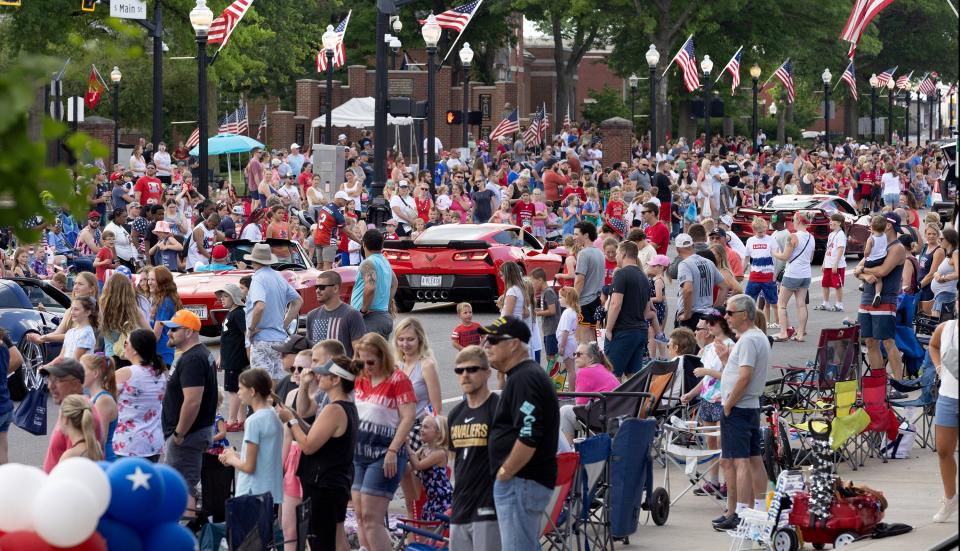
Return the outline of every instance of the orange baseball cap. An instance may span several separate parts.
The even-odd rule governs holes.
[[[189,310],[183,309],[177,311],[171,319],[161,323],[170,328],[177,328],[184,327],[198,332],[201,328],[201,322],[198,316]]]

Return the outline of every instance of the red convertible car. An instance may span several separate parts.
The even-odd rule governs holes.
[[[518,226],[503,224],[458,224],[436,226],[427,229],[414,240],[385,241],[383,253],[390,263],[398,279],[396,302],[399,311],[409,311],[418,302],[450,302],[467,301],[475,303],[494,303],[504,289],[499,269],[504,262],[511,261],[518,262],[525,274],[539,267],[545,270],[549,281],[562,269],[563,257],[555,243],[542,244],[536,237]]]
[[[773,198],[760,208],[740,208],[733,217],[732,231],[744,241],[753,235],[752,222],[755,217],[762,217],[769,221],[773,213],[786,218],[786,229],[793,231],[793,214],[799,211],[809,216],[811,221],[808,230],[815,239],[815,259],[822,259],[829,233],[829,217],[835,213],[840,213],[845,217],[844,228],[848,240],[845,254],[862,255],[866,241],[870,234],[869,224],[871,216],[858,214],[856,208],[843,198],[832,195],[781,195]]]
[[[175,282],[184,307],[198,315],[202,324],[201,333],[205,336],[218,336],[227,313],[214,293],[229,283],[238,284],[242,277],[253,274],[253,270],[243,265],[243,256],[250,253],[256,243],[246,240],[234,240],[221,243],[230,250],[230,260],[239,268],[221,271],[185,273],[176,277]],[[312,265],[307,253],[298,243],[281,239],[270,239],[263,241],[269,244],[280,261],[271,267],[280,272],[305,300],[301,309],[301,318],[318,306],[315,287],[320,271]],[[348,303],[356,275],[356,267],[334,268],[342,277],[341,296]]]

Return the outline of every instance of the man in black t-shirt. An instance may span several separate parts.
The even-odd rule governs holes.
[[[172,372],[163,398],[161,419],[164,436],[167,440],[165,461],[185,478],[190,492],[188,512],[196,508],[196,488],[200,480],[203,454],[210,444],[217,407],[218,395],[218,385],[213,355],[199,340],[201,323],[197,315],[187,310],[178,310],[171,319],[162,323],[168,327],[168,344],[176,349],[179,355],[172,367]]]
[[[673,198],[670,188],[672,181],[668,174],[672,171],[672,164],[668,161],[661,161],[657,174],[653,177],[652,184],[657,190],[656,197],[660,201],[659,210],[659,219],[669,227],[671,223],[670,216],[670,209]]]
[[[489,433],[499,401],[499,396],[490,392],[488,385],[490,371],[489,362],[482,348],[476,345],[470,345],[461,350],[456,357],[454,370],[466,398],[448,416],[449,436],[449,448],[455,455],[454,472],[456,484],[453,490],[453,500],[450,535],[450,548],[467,551],[500,551],[500,534],[493,497],[493,481],[490,476],[490,458],[487,450]]]
[[[736,202],[735,198],[737,190],[740,186],[740,172],[742,169],[739,163],[735,160],[735,155],[733,151],[727,151],[726,158],[721,165],[727,173],[728,179],[721,189],[721,213],[729,212],[733,210]]]
[[[559,431],[559,409],[553,384],[539,364],[531,359],[528,344],[532,334],[526,323],[514,316],[505,316],[482,328],[481,333],[487,335],[484,348],[491,365],[507,376],[489,433],[488,447],[491,471],[495,473],[494,498],[501,537],[501,546],[504,551],[525,551],[538,548],[540,520],[548,505],[557,476],[556,454]]]
[[[605,331],[605,351],[614,368],[614,373],[617,377],[625,378],[639,371],[647,354],[648,327],[647,320],[652,318],[658,337],[660,333],[660,327],[650,301],[650,282],[639,265],[637,244],[628,240],[619,244],[616,257],[619,268],[614,274],[610,298],[607,309],[607,323]]]

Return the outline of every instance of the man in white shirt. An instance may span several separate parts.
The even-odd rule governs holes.
[[[171,183],[172,170],[171,157],[167,150],[167,145],[163,142],[159,142],[158,149],[153,156],[153,162],[157,169],[156,175],[159,180],[166,185],[170,185]]]
[[[300,151],[300,146],[296,143],[292,143],[290,146],[290,153],[287,157],[287,162],[293,175],[298,177],[306,160],[304,156]]]
[[[400,223],[399,228],[404,232],[400,235],[406,235],[410,233],[414,221],[417,217],[417,211],[414,200],[410,195],[410,183],[406,180],[400,180],[397,187],[398,193],[393,196],[390,201],[390,205],[393,218],[397,219]]]
[[[443,145],[441,141],[438,137],[434,137],[434,145],[435,159],[439,157],[441,152],[443,149]],[[426,137],[423,142],[423,150],[426,151],[428,150],[428,142]]]

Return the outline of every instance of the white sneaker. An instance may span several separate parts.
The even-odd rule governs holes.
[[[941,508],[933,515],[933,521],[937,523],[944,523],[948,522],[953,513],[957,511],[958,507],[958,496],[956,495],[950,499],[941,499]]]

